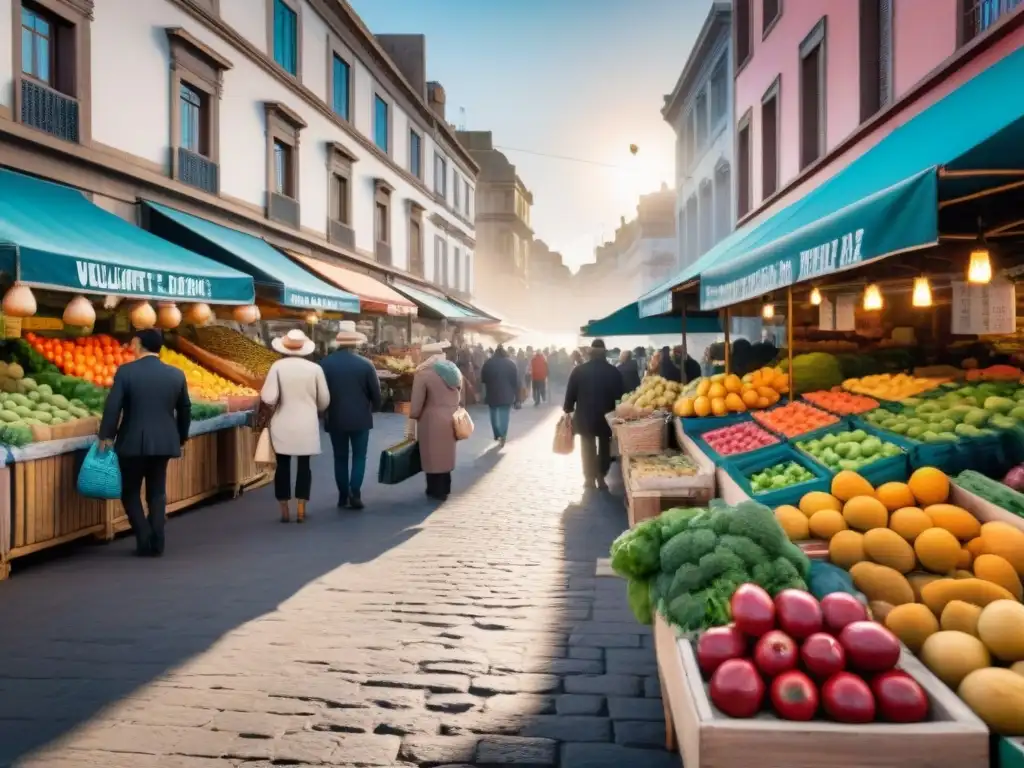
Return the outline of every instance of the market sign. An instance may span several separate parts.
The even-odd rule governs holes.
[[[784,221],[768,230],[752,250],[742,253],[727,251],[701,277],[701,310],[717,309],[760,297],[770,292],[796,284],[829,276],[896,253],[935,244],[938,236],[937,175],[930,170],[848,205],[831,215],[783,235]]]
[[[959,281],[952,282],[952,305],[951,332],[955,335],[1000,335],[1013,334],[1016,330],[1016,306],[1015,283],[998,279],[988,284],[974,285]]]
[[[356,296],[336,295],[325,295],[296,291],[284,286],[281,303],[289,307],[316,309],[325,311],[357,314],[360,310],[359,300]]]

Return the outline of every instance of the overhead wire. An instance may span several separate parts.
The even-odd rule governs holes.
[[[535,151],[531,150],[496,145],[494,148],[502,151],[517,152],[541,157],[602,167],[620,169],[624,166],[604,162],[562,155]]]

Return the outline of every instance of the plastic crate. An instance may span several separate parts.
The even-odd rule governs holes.
[[[721,465],[745,493],[755,501],[773,508],[781,505],[790,504],[796,505],[805,494],[814,491],[830,491],[831,475],[825,467],[788,444],[782,444],[728,459]],[[781,489],[755,494],[749,481],[751,475],[775,465],[792,461],[804,467],[814,475],[813,479]]]
[[[932,443],[927,443],[879,428],[859,418],[854,418],[853,422],[856,427],[904,448],[908,455],[910,472],[924,466],[942,469],[946,474],[953,475],[960,473],[963,459],[957,442],[951,441]]]
[[[815,430],[791,438],[777,431],[760,421],[754,418],[754,422],[770,433],[779,437],[784,441],[799,440],[805,439],[807,435],[832,427],[845,419],[815,406],[808,402],[800,400],[798,402],[807,407],[818,411],[825,415],[830,416],[839,420],[838,422],[826,425]],[[757,412],[766,414],[790,404],[779,401],[781,402],[771,408]]]
[[[875,487],[887,482],[908,480],[909,474],[909,452],[907,447],[892,439],[888,435],[884,430],[868,429],[861,425],[856,424],[852,418],[842,420],[841,424],[820,429],[790,441],[794,449],[810,458],[817,463],[817,460],[802,451],[795,443],[806,440],[819,439],[827,434],[834,434],[861,429],[874,437],[897,446],[903,451],[901,455],[878,459],[857,469],[857,472]],[[833,471],[822,465],[831,476]]]
[[[773,447],[786,441],[779,438],[775,434],[748,418],[731,424],[719,425],[708,424],[692,425],[690,431],[684,430],[686,434],[699,448],[703,452],[717,464],[720,464],[733,456],[746,456]],[[740,454],[734,454],[727,456],[718,453],[703,438],[706,433],[749,421],[776,439],[777,443]],[[704,422],[712,421],[712,419],[700,419]]]
[[[1004,431],[997,431],[992,434],[975,436],[961,436],[958,442],[954,444],[958,454],[958,472],[968,468],[993,477],[1003,477],[1017,462],[1013,462],[1013,454],[1007,451],[1007,442]]]
[[[719,417],[712,416],[702,417],[677,418],[684,433],[688,435],[698,435],[710,430],[752,420],[748,412],[734,413]]]

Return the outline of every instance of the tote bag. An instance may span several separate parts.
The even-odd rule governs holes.
[[[465,440],[472,436],[475,426],[468,412],[465,408],[460,407],[453,413],[453,427],[456,440]]]
[[[77,481],[77,490],[82,496],[98,499],[117,499],[121,497],[122,482],[118,459],[114,449],[100,450],[99,443],[94,443],[89,449],[80,468]]]
[[[259,466],[272,466],[276,465],[276,453],[273,447],[269,428],[266,428],[261,431],[257,440],[254,456],[254,462]]]
[[[553,449],[554,453],[562,455],[572,454],[574,448],[574,435],[572,425],[571,418],[568,414],[564,414],[557,423],[553,445]]]

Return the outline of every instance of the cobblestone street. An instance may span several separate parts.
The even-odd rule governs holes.
[[[486,410],[473,409],[477,434],[461,447],[451,500],[438,508],[424,496],[422,477],[396,487],[381,487],[368,477],[364,512],[337,510],[329,450],[314,462],[313,498],[306,526],[280,526],[270,487],[181,515],[168,523],[168,554],[156,561],[133,559],[131,540],[88,546],[20,568],[0,588],[0,765],[24,768],[254,768],[272,765],[387,766],[534,766],[648,768],[679,765],[679,757],[663,752],[664,724],[650,633],[630,616],[621,579],[595,576],[596,561],[626,524],[619,495],[583,499],[579,456],[559,457],[550,452],[556,409],[527,407],[513,414],[510,442],[502,452],[492,449]],[[380,416],[371,439],[369,474],[374,475],[379,449],[398,440],[404,424],[399,416]]]

